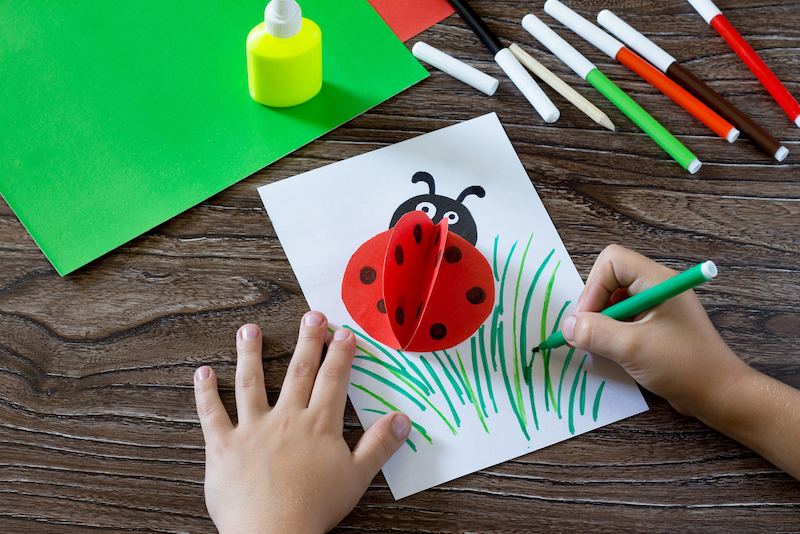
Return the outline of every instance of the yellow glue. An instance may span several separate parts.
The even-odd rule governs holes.
[[[322,64],[321,31],[318,25],[310,20],[302,17],[300,8],[295,0],[271,0],[265,9],[265,21],[253,28],[249,34],[246,42],[248,81],[250,94],[253,99],[261,104],[272,107],[286,107],[298,105],[309,100],[320,91],[322,84]]]

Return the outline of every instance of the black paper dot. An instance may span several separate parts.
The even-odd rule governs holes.
[[[441,236],[441,232],[440,228],[437,232],[434,243],[434,246],[438,246],[439,241]]]
[[[415,315],[415,318],[419,318],[420,315],[423,307],[423,303],[421,302],[419,305],[419,306]]]
[[[377,308],[380,313],[384,314],[387,312],[384,299],[380,299],[377,304]]]
[[[395,312],[395,317],[397,324],[402,326],[404,322],[404,313],[402,307],[397,307],[397,308]]]
[[[445,249],[444,256],[445,261],[452,264],[460,261],[462,257],[462,253],[460,249],[456,246],[450,246]]]
[[[398,244],[395,249],[395,261],[396,261],[398,265],[402,265],[404,261],[404,252],[402,246],[403,245]]]
[[[420,224],[416,224],[413,231],[414,238],[417,244],[420,244],[422,239],[422,231],[421,226]]]
[[[483,303],[486,299],[487,295],[485,290],[480,287],[475,286],[477,287],[473,287],[466,292],[466,299],[472,304],[477,305]]]
[[[374,267],[366,266],[361,268],[359,276],[361,283],[368,285],[372,284],[377,278],[377,273]]]
[[[432,325],[430,329],[430,335],[432,339],[437,340],[441,340],[445,338],[447,334],[447,330],[445,326],[441,323],[437,323]]]

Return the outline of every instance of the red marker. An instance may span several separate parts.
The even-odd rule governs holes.
[[[792,120],[800,128],[800,105],[753,49],[733,27],[711,0],[687,0],[710,25],[714,27],[745,63]]]

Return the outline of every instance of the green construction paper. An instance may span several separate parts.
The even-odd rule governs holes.
[[[323,33],[323,88],[315,98],[295,108],[271,109],[252,101],[248,91],[245,50],[246,35],[262,20],[266,0],[187,0],[119,2],[104,0],[61,1],[0,2],[0,107],[3,119],[0,129],[0,192],[60,274],[65,275],[184,211],[423,79],[428,74],[365,0],[300,0],[304,16],[318,23]]]
[[[595,67],[586,77],[586,80],[591,84],[645,132],[678,163],[686,170],[691,163],[698,158],[690,151],[655,119]]]

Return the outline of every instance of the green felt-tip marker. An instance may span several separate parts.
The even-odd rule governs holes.
[[[522,21],[523,27],[575,72],[593,86],[635,123],[668,153],[675,161],[692,174],[696,173],[702,165],[698,158],[642,108],[603,74],[588,60],[533,14],[527,14]]]
[[[623,320],[655,306],[675,296],[715,277],[717,273],[716,265],[710,260],[693,267],[651,288],[630,297],[604,310],[600,313],[616,320]],[[543,350],[560,347],[567,343],[562,332],[558,331],[550,336],[537,347],[533,349],[533,353]]]

